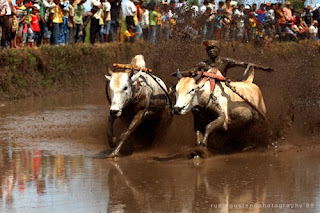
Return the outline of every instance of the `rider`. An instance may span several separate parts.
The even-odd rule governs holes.
[[[203,42],[203,44],[206,48],[206,52],[207,52],[209,58],[208,59],[197,64],[195,68],[199,70],[202,70],[207,71],[212,68],[214,67],[220,71],[225,77],[227,74],[228,69],[235,67],[241,67],[246,68],[250,64],[254,66],[254,68],[261,69],[265,71],[272,71],[272,69],[249,63],[244,62],[229,58],[219,56],[220,51],[221,49],[221,45],[219,41],[213,40],[207,40]]]

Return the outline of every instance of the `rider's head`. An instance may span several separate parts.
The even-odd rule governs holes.
[[[219,55],[221,46],[219,41],[213,40],[207,40],[203,42],[203,45],[206,46],[206,50],[209,57],[209,58],[214,59]]]

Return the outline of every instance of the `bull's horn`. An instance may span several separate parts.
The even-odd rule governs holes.
[[[177,77],[179,80],[183,77],[179,69],[179,67],[176,71],[177,75]]]
[[[197,84],[198,82],[201,78],[203,74],[203,71],[202,73],[197,75],[194,79]]]
[[[113,72],[109,67],[108,69],[108,73],[110,76],[114,73]]]

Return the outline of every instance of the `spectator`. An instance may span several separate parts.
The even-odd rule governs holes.
[[[92,0],[91,6],[92,5],[91,13],[93,14],[91,19],[90,30],[90,42],[92,45],[95,44],[97,38],[98,38],[100,31],[100,27],[101,11],[102,5],[100,1],[98,0]]]
[[[148,40],[149,28],[149,11],[145,5],[141,5],[143,6],[141,8],[143,12],[141,18],[141,25],[143,33],[143,37],[144,41],[147,41]]]
[[[129,26],[131,25],[127,26],[127,30],[124,33],[123,38],[123,42],[132,42],[130,43],[134,42],[135,39],[138,34],[138,32],[134,32],[135,27],[133,26]]]
[[[164,40],[169,40],[170,36],[170,20],[172,17],[172,13],[168,4],[163,4],[164,11],[162,15],[162,29]]]
[[[138,34],[136,37],[138,39],[140,39],[142,36],[141,19],[142,13],[141,5],[139,1],[140,0],[134,0],[134,4],[136,8],[136,11],[134,16],[135,24],[136,26],[135,31],[139,33]]]
[[[32,8],[32,14],[30,14],[29,19],[29,23],[28,33],[30,37],[28,39],[28,46],[31,47],[35,47],[40,46],[41,42],[41,37],[40,22],[44,21],[43,20],[40,14],[40,6],[37,4],[35,4]]]
[[[1,46],[1,47],[5,48],[6,47],[6,43],[9,35],[9,17],[11,14],[10,6],[8,1],[6,0],[0,0],[0,25],[2,28]]]
[[[75,27],[74,42],[76,43],[80,41],[80,35],[82,30],[83,22],[83,18],[82,14],[83,14],[85,9],[83,5],[84,1],[80,1],[82,0],[74,2],[74,10],[75,14],[74,19]]]
[[[244,30],[244,25],[245,17],[243,9],[244,11],[244,5],[242,4],[240,5],[239,5],[238,9],[235,10],[234,16],[234,20],[236,24],[236,39],[239,40],[243,40]]]
[[[233,13],[233,9],[231,5],[231,0],[226,0],[226,4],[223,7],[225,18],[223,19],[224,27],[224,37],[226,41],[229,41],[231,38],[230,34],[231,30],[231,22],[233,21],[232,18]]]
[[[263,25],[264,25],[266,20],[266,15],[264,7],[265,9],[265,5],[262,3],[260,6],[259,10],[257,10],[257,21]]]
[[[69,7],[70,3],[69,0],[64,0],[60,2],[60,6],[62,10],[62,20],[63,20],[60,31],[60,43],[61,45],[65,45],[68,44],[68,33],[69,35],[68,29],[68,25],[69,11]]]
[[[318,31],[318,21],[316,20],[314,20],[312,24],[312,27],[311,25],[309,29],[310,39],[313,40],[319,40]]]
[[[150,25],[149,32],[150,36],[149,37],[152,44],[155,44],[156,42],[157,25],[156,19],[158,15],[157,10],[156,12],[154,5],[151,9],[151,11],[149,17],[149,27]]]
[[[23,37],[23,19],[26,9],[26,7],[22,4],[22,0],[16,0],[16,5],[15,7],[17,15],[18,27],[16,35],[17,48],[22,47]]]
[[[136,7],[133,2],[135,0],[128,0],[126,4],[124,10],[124,14],[127,28],[129,26],[134,26],[134,27],[136,26],[134,20],[134,15],[136,12]]]
[[[285,6],[285,8],[283,8],[283,12],[285,19],[288,24],[292,24],[293,16],[292,17],[291,5],[290,1],[286,1]]]
[[[305,10],[302,15],[303,20],[307,25],[309,28],[313,22],[313,16],[312,18],[311,8],[312,10],[311,6],[308,5],[305,9]]]
[[[59,45],[60,43],[60,39],[59,41],[60,35],[60,29],[61,31],[63,21],[62,16],[62,10],[60,6],[60,0],[54,0],[54,6],[50,11],[51,13],[50,18],[52,25],[52,36],[53,44],[55,45]]]
[[[219,8],[218,7],[217,14],[215,16],[215,38],[216,40],[220,40],[221,31],[223,24],[223,19],[222,17],[223,13],[223,9]]]
[[[213,18],[214,16],[212,15],[212,11],[211,7],[206,7],[206,10],[204,14],[202,15],[204,18],[205,19],[204,22],[202,29],[202,41],[207,40],[211,40],[211,36],[209,39],[209,32],[211,23],[213,23],[212,17]]]
[[[70,4],[69,5],[69,9],[68,26],[68,33],[67,38],[68,38],[67,42],[70,44],[73,44],[74,42],[75,27],[76,28],[74,17],[75,17],[75,10],[73,4],[74,4],[74,0],[69,0]]]
[[[110,34],[111,35],[110,40],[115,41],[113,42],[117,41],[118,32],[119,24],[119,18],[121,5],[121,1],[119,0],[109,0],[109,2],[111,6],[110,15],[111,15],[111,19]]]
[[[54,6],[54,4],[52,4],[51,5],[50,0],[43,0],[42,5],[43,3],[44,11],[44,21],[43,34],[43,38],[42,43],[44,44],[48,44],[50,40],[51,34],[51,26],[50,28],[51,22],[52,20],[49,19],[50,15],[50,11]]]

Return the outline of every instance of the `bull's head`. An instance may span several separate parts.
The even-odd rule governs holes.
[[[134,90],[134,85],[137,80],[140,76],[142,72],[142,71],[137,72],[139,73],[133,74],[132,70],[128,70],[124,72],[113,72],[109,70],[108,75],[104,75],[109,82],[110,102],[111,100],[110,114],[117,115],[115,116],[119,116],[122,114],[122,110],[126,105],[132,98]]]
[[[179,80],[176,86],[176,103],[174,107],[174,110],[175,114],[185,114],[191,110],[196,106],[199,105],[198,95],[197,95],[200,90],[204,87],[205,83],[206,82],[203,82],[197,83],[198,79],[190,77],[182,77],[180,72],[180,75],[178,70],[177,72],[177,76]]]

